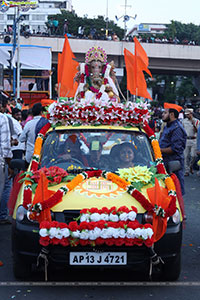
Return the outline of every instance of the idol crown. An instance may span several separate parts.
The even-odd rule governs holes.
[[[104,49],[100,47],[96,47],[98,46],[90,48],[86,54],[85,58],[85,62],[87,63],[91,63],[90,62],[95,60],[96,61],[101,61],[102,63],[106,63],[107,61],[107,55]]]

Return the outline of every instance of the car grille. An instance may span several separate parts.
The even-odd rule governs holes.
[[[79,217],[80,213],[80,211],[78,210],[71,210],[67,211],[68,210],[61,212],[55,212],[54,215],[54,219],[59,222],[63,222],[68,224],[68,223],[73,221]],[[141,224],[145,223],[143,221],[143,214],[137,214],[137,219],[140,224]]]

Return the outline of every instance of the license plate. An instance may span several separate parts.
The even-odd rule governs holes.
[[[70,252],[70,265],[126,265],[127,263],[127,253],[123,252],[105,252],[101,253],[91,252]]]

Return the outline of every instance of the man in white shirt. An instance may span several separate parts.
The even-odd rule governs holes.
[[[21,114],[21,110],[17,108],[14,108],[12,111],[12,120],[14,128],[14,132],[15,132],[14,136],[12,138],[16,139],[18,141],[20,134],[21,136],[22,131],[22,127],[20,123],[20,122],[22,118]],[[13,159],[21,159],[23,158],[23,154],[25,149],[25,143],[18,142],[18,144],[17,145],[13,145],[11,149],[13,154]]]
[[[41,103],[35,103],[33,106],[32,111],[33,119],[26,123],[26,124],[19,138],[20,143],[21,142],[25,142],[26,143],[26,147],[25,158],[27,165],[30,163],[34,150],[35,138],[36,137],[35,133],[35,129],[36,125],[40,119],[42,115],[43,108]]]
[[[196,157],[197,145],[197,132],[200,122],[199,120],[193,117],[193,110],[192,108],[189,108],[185,109],[185,117],[182,122],[182,124],[187,134],[187,138],[186,147],[184,151],[185,172],[185,176],[189,176],[190,173],[194,174],[193,173],[193,165]]]

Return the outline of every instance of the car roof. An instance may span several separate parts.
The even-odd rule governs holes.
[[[49,131],[56,130],[56,131],[59,130],[82,130],[86,129],[86,130],[90,129],[101,130],[119,130],[143,132],[145,131],[143,129],[139,127],[121,126],[101,125],[96,126],[86,125],[81,125],[79,126],[57,126],[53,128],[50,128]]]

